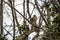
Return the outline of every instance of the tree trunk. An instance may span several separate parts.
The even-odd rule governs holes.
[[[3,0],[0,0],[0,34],[3,34]]]

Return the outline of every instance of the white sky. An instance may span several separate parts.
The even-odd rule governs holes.
[[[11,15],[11,11],[9,11],[9,10],[11,10],[6,8],[10,8],[5,4],[4,11],[4,21],[3,19],[4,23],[8,24],[6,25],[11,25],[12,21],[11,22],[12,17],[7,16],[9,15],[6,15],[9,13],[10,16],[13,16]],[[20,4],[22,4],[15,7],[19,12],[23,13],[23,4],[20,3],[23,3],[23,0],[16,0],[15,3],[15,5]],[[35,34],[36,36],[36,33],[34,31],[31,35],[30,33],[28,40],[29,38],[31,40],[32,38]],[[18,20],[20,23],[21,24],[23,20],[19,14],[18,16]],[[38,15],[37,18],[39,17],[39,14],[37,10],[34,10],[33,15],[36,14],[34,15]],[[30,3],[30,7],[29,5],[30,9],[30,12],[32,12],[33,7]],[[7,36],[8,40],[12,40],[11,36],[9,35]],[[10,28],[6,27],[7,30],[10,30],[8,29]],[[8,11],[9,12],[7,13],[6,11],[7,9]],[[34,2],[34,0],[30,0],[33,2]],[[5,24],[4,25],[5,27]],[[12,32],[11,31],[11,33],[12,33]],[[18,34],[18,33],[17,32],[17,34]],[[30,38],[31,36],[31,39]],[[32,35],[33,35],[33,36],[32,36]]]

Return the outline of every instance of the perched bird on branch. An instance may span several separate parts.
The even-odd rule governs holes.
[[[34,16],[31,18],[31,22],[35,25],[36,25],[37,17],[36,15],[32,15]]]
[[[34,25],[36,25],[37,17],[38,16],[34,15],[33,16],[30,21],[32,21],[30,22]],[[34,29],[34,27],[31,27],[31,29]]]

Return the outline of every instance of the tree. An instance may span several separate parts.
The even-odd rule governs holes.
[[[11,24],[9,26],[10,27],[9,30],[6,29],[8,25],[8,24],[6,24],[6,22],[5,22],[5,26],[2,23],[4,23],[3,21],[2,21],[4,18],[2,19],[3,16],[0,16],[1,17],[1,20],[0,20],[1,21],[0,24],[1,26],[0,25],[1,29],[4,29],[8,33],[6,33],[6,37],[7,35],[11,35],[12,38],[13,38],[13,40],[28,40],[28,37],[31,33],[36,32],[36,35],[32,38],[32,40],[37,40],[39,39],[42,40],[43,39],[43,40],[59,40],[60,39],[60,21],[59,20],[60,20],[60,14],[59,13],[60,13],[60,6],[59,5],[60,5],[60,1],[59,0],[46,0],[44,1],[44,0],[33,0],[33,1],[32,0],[22,0],[23,2],[21,3],[21,5],[19,4],[17,6],[19,6],[20,5],[20,6],[22,5],[23,7],[20,8],[20,7],[19,7],[20,10],[22,8],[22,13],[21,10],[19,12],[18,9],[16,9],[16,7],[15,7],[16,5],[15,5],[16,0],[8,0],[8,1],[5,1],[5,0],[3,1],[3,3],[7,4],[5,6],[8,6],[8,7],[6,7],[7,8],[7,10],[6,9],[4,9],[6,11],[6,13],[4,13],[4,14],[7,14],[8,17],[7,18],[9,17],[11,19]],[[2,12],[0,14],[3,15],[3,8],[4,8],[3,5],[1,6],[1,9],[0,10],[1,10],[0,12]],[[13,36],[11,32],[11,30],[13,30]],[[18,36],[16,36],[17,34],[19,32],[19,35]],[[13,29],[10,30],[11,27],[11,25]],[[40,34],[42,30],[43,34]],[[18,31],[16,34],[16,31]],[[54,19],[53,21],[52,19]],[[21,20],[23,21],[21,22]],[[2,28],[4,26],[4,28]],[[2,2],[1,2],[2,5]],[[31,7],[31,6],[33,6]],[[10,7],[8,8],[8,7]],[[8,10],[10,10],[8,11]],[[9,11],[11,11],[9,12]],[[34,17],[32,18],[32,17]],[[32,28],[30,29],[30,28]],[[1,33],[1,34],[3,34]],[[21,1],[20,1],[21,2]],[[42,4],[41,3],[42,3]],[[40,4],[41,4],[41,5]],[[8,22],[7,22],[8,23]],[[6,28],[5,27],[6,27]],[[17,29],[16,29],[17,28]],[[9,30],[10,30],[10,31]],[[2,31],[3,32],[3,31]],[[40,34],[40,35],[39,34]],[[40,37],[40,38],[39,38]]]
[[[0,0],[0,40],[3,34],[3,7],[2,9],[3,5],[3,0]]]

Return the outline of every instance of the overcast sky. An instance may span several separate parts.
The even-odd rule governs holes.
[[[12,17],[11,17],[12,15],[11,15],[11,11],[10,8],[8,7],[8,5],[5,4],[4,6],[4,15],[3,16],[4,16],[4,20],[3,21],[5,23],[3,24],[5,26],[7,24],[7,25],[11,25],[12,22],[11,20],[12,20]],[[19,12],[23,13],[23,4],[22,3],[23,3],[23,0],[17,0],[15,1],[15,7]],[[21,15],[18,15],[18,20],[21,25],[23,20],[22,18]],[[32,35],[36,35],[36,33],[34,32],[32,34],[29,35],[29,38],[27,38],[31,40],[33,36]],[[38,15],[37,18],[39,17],[38,11],[36,10],[33,12],[33,16],[35,14],[35,15]],[[30,7],[30,12],[32,12],[32,9],[33,9],[33,5],[30,4],[29,8]],[[9,40],[12,40],[12,37],[9,35],[7,37]],[[11,30],[12,28],[9,29],[7,26],[6,29],[9,31],[9,30]],[[34,1],[33,0],[31,0],[34,3]],[[18,5],[18,4],[21,4],[21,5]],[[7,15],[9,13],[9,16]],[[10,32],[13,33],[13,31]],[[6,32],[4,34],[6,34]],[[6,11],[6,10],[8,10]],[[9,16],[11,16],[9,17]],[[39,2],[40,3],[40,2]],[[40,4],[41,5],[41,4]],[[8,12],[7,12],[8,11]],[[18,33],[17,33],[18,34]]]

